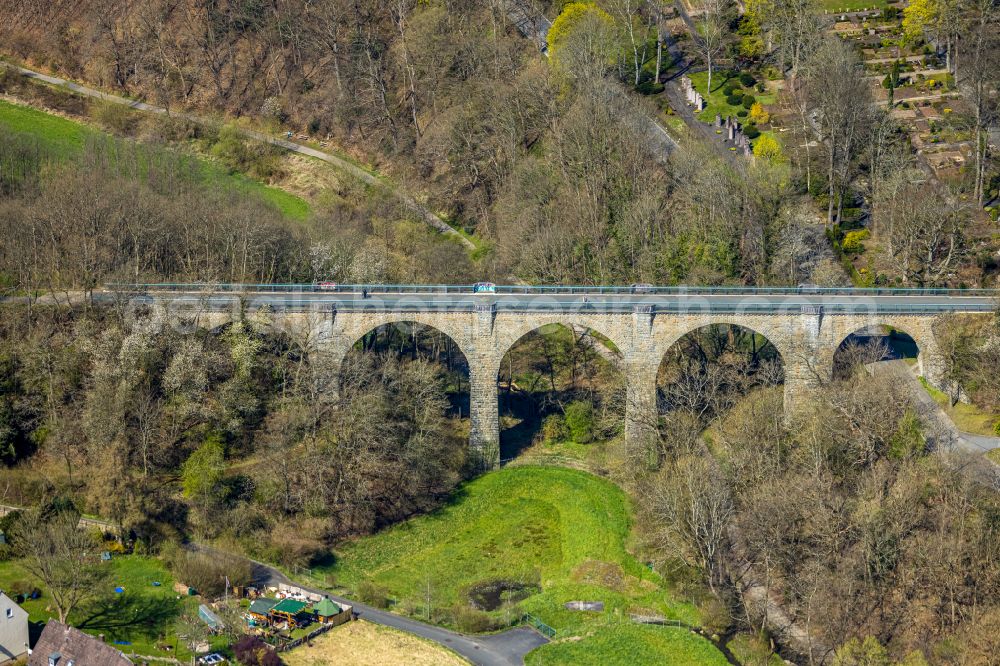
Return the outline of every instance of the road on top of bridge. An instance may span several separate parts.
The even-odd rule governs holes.
[[[122,299],[137,304],[156,304],[210,310],[226,310],[235,307],[259,308],[266,306],[276,310],[411,311],[471,311],[486,308],[502,311],[564,311],[608,313],[640,311],[689,313],[718,312],[805,314],[883,312],[910,313],[990,312],[999,308],[1000,291],[986,290],[825,289],[653,288],[636,290],[626,287],[575,287],[553,288],[506,287],[474,294],[471,287],[420,285],[366,287],[343,285],[328,289],[311,285],[225,285],[199,287],[194,285],[113,285],[94,295],[95,300],[109,302]]]

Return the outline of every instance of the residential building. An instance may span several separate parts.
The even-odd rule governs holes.
[[[0,590],[0,663],[13,660],[28,652],[29,646],[28,619],[28,613],[23,609],[12,599]]]

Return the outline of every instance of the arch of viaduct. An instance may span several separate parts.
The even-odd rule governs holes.
[[[504,354],[525,334],[550,324],[587,327],[609,339],[621,351],[623,373],[627,383],[625,435],[630,441],[648,437],[657,418],[656,381],[660,363],[671,346],[688,333],[712,324],[728,324],[746,327],[766,337],[781,354],[785,370],[784,401],[786,415],[792,417],[805,396],[832,376],[834,355],[841,343],[851,334],[875,325],[891,326],[910,335],[919,348],[920,373],[931,383],[940,386],[943,382],[943,362],[933,328],[939,314],[849,313],[704,313],[684,314],[664,312],[524,312],[484,309],[473,311],[412,311],[283,312],[272,315],[274,327],[301,340],[312,349],[331,355],[337,365],[363,336],[382,325],[411,322],[431,327],[450,337],[465,355],[470,369],[470,447],[486,469],[499,464],[499,436],[498,375]],[[197,326],[215,328],[234,320],[232,313],[204,312],[197,315]]]

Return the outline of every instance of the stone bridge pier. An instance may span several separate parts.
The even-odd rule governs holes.
[[[708,325],[727,324],[747,328],[767,338],[781,354],[784,368],[784,410],[791,419],[810,394],[831,379],[835,352],[848,336],[874,326],[889,326],[911,335],[919,349],[919,371],[932,385],[943,385],[944,363],[932,328],[938,314],[823,313],[799,310],[775,313],[692,313],[658,312],[651,306],[636,306],[632,312],[602,312],[579,308],[574,311],[521,311],[498,309],[496,304],[479,304],[474,311],[427,311],[416,304],[411,308],[397,306],[391,311],[374,310],[287,312],[269,314],[272,326],[288,335],[310,353],[326,355],[324,362],[330,373],[329,392],[339,391],[341,364],[350,350],[365,335],[381,325],[413,323],[431,327],[450,337],[464,354],[470,368],[470,445],[473,458],[485,470],[499,464],[498,377],[502,358],[522,336],[550,324],[583,327],[595,331],[610,341],[620,355],[626,386],[625,437],[630,446],[642,446],[657,434],[657,372],[667,351],[685,335]],[[196,326],[219,327],[242,315],[233,313],[205,312],[196,316]]]

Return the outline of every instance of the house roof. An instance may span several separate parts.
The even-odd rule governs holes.
[[[98,664],[105,666],[129,666],[133,663],[122,652],[107,644],[74,628],[61,623],[56,620],[50,620],[46,625],[28,660],[28,666],[48,666],[50,655],[59,654],[58,666],[63,666],[71,660],[79,666]]]
[[[280,602],[278,601],[280,600],[268,598],[260,598],[255,600],[250,604],[249,611],[256,614],[265,615]]]
[[[313,610],[317,615],[324,616],[331,616],[339,614],[342,609],[334,602],[327,598],[324,598],[313,605]]]
[[[308,605],[304,602],[291,599],[283,599],[271,609],[273,612],[284,613],[291,615],[295,615],[301,612]]]

